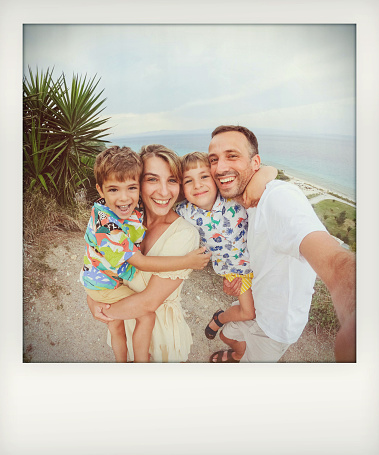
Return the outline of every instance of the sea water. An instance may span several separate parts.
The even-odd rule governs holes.
[[[355,138],[347,136],[303,136],[287,134],[257,134],[261,159],[264,164],[274,166],[295,177],[326,188],[333,192],[343,195],[355,201],[356,188],[355,145]],[[137,151],[144,145],[155,143],[162,144],[176,152],[180,156],[193,151],[200,151],[207,152],[211,137],[210,133],[194,133],[188,132],[179,134],[168,132],[162,135],[161,133],[137,136],[123,137],[112,140],[112,143],[121,146],[127,146]]]

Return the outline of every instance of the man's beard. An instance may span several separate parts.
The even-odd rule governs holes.
[[[228,173],[224,175],[222,174],[217,174],[215,177],[217,185],[221,195],[226,198],[231,199],[236,199],[242,197],[243,193],[253,174],[249,175],[244,173],[243,175],[239,174],[234,174]],[[219,182],[218,178],[223,177],[229,177],[235,177],[234,183],[233,187],[227,188],[223,188],[221,183]]]

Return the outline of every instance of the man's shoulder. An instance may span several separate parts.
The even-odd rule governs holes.
[[[271,200],[282,199],[293,196],[299,197],[306,200],[305,196],[301,190],[295,185],[291,183],[278,180],[273,180],[266,185],[266,188],[261,198],[261,202],[263,203],[267,200]]]
[[[292,183],[285,181],[276,179],[271,181],[266,185],[266,190],[272,191],[276,188],[281,188],[285,190],[298,189],[298,187]]]
[[[268,183],[264,192],[256,208],[252,208],[248,209],[249,218],[254,215],[259,219],[264,212],[267,215],[274,212],[277,217],[282,215],[288,216],[295,211],[299,211],[308,210],[308,205],[310,206],[309,202],[302,191],[294,184],[277,180]]]

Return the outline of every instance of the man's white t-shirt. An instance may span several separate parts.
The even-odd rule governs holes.
[[[254,277],[252,283],[252,289],[256,312],[256,321],[265,334],[274,340],[288,344],[293,343],[299,338],[307,322],[312,297],[316,274],[308,263],[300,253],[299,246],[305,236],[314,231],[326,231],[304,194],[294,185],[284,182],[275,180],[268,184],[256,208],[248,209],[248,218],[249,224],[247,242]]]

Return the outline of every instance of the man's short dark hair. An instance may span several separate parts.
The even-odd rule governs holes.
[[[215,129],[212,133],[212,139],[216,135],[221,133],[226,132],[234,131],[242,133],[246,138],[250,146],[249,155],[250,153],[250,158],[259,153],[258,148],[258,142],[256,137],[253,132],[252,132],[247,128],[242,126],[236,125],[221,125]]]

